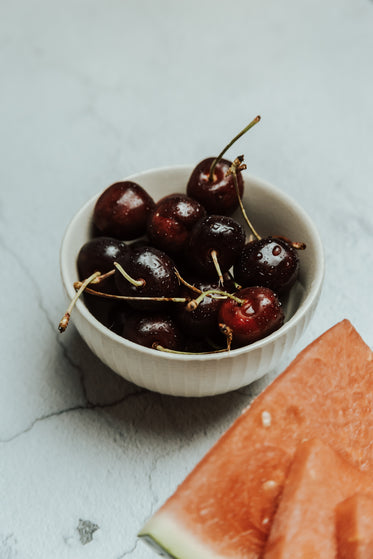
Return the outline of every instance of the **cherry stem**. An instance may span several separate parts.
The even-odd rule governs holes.
[[[219,278],[219,282],[221,286],[222,285],[224,284],[223,274],[222,274],[220,266],[217,255],[218,254],[216,250],[214,248],[210,253],[212,259],[217,273]]]
[[[183,279],[176,268],[174,268],[174,270],[175,274],[180,282],[191,290],[198,294],[201,294],[202,292],[202,291],[193,285],[189,283],[184,279]]]
[[[240,132],[232,139],[230,143],[226,145],[224,149],[221,152],[214,160],[211,165],[209,175],[209,182],[213,181],[213,177],[215,168],[218,163],[221,159],[225,153],[237,140],[249,130],[261,120],[261,117],[258,115]]]
[[[233,333],[231,328],[230,327],[223,323],[219,323],[219,328],[221,332],[225,335],[227,340],[227,344],[228,350],[230,350],[232,342],[233,337]]]
[[[85,292],[100,297],[109,299],[138,301],[148,301],[167,302],[188,303],[190,300],[190,298],[182,297],[161,297],[139,296],[126,296],[118,295],[97,291],[87,287],[84,288]],[[80,290],[82,286],[82,282],[74,282],[74,288]]]
[[[101,276],[101,274],[98,270],[82,282],[78,282],[81,284],[78,290],[75,295],[71,301],[67,310],[65,314],[59,323],[58,328],[59,332],[62,333],[65,331],[68,325],[71,313],[77,301],[88,285],[92,282],[97,278]]]
[[[156,343],[154,343],[152,347],[155,349],[159,351],[176,354],[185,355],[206,355],[218,353],[221,353],[229,351],[229,347],[225,348],[216,350],[214,350],[203,352],[191,352],[172,350],[160,345]]]
[[[282,240],[286,242],[294,248],[294,249],[299,250],[305,250],[306,248],[306,244],[303,242],[293,241],[284,236],[278,235],[274,236],[273,237],[273,238],[277,238]]]
[[[195,310],[202,301],[206,296],[214,295],[218,295],[218,298],[229,298],[233,300],[239,304],[239,305],[243,305],[245,301],[241,299],[230,293],[223,291],[215,289],[211,289],[203,292],[195,299],[191,300],[187,303],[186,308],[189,311]]]
[[[234,161],[229,169],[227,174],[232,174],[233,176],[236,192],[242,214],[245,220],[251,231],[258,241],[259,240],[262,239],[255,229],[247,215],[244,207],[242,201],[239,191],[238,183],[237,178],[237,169],[247,168],[244,166],[243,168],[243,162],[244,156],[238,156]]]
[[[146,283],[144,279],[136,280],[129,275],[118,262],[114,262],[115,267],[125,278],[129,282],[136,287],[143,287]]]
[[[229,270],[228,272],[229,276],[235,287],[237,291],[241,289],[242,287],[241,285],[237,283],[232,274]]]
[[[94,280],[90,283],[95,284],[101,283],[104,280],[110,277],[115,274],[115,269],[113,269],[106,273],[99,276]]]

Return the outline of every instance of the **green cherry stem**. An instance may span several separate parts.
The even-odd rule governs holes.
[[[127,281],[136,287],[141,287],[145,285],[146,283],[144,279],[142,279],[136,280],[129,275],[118,262],[114,262],[114,265],[117,270],[124,276]]]
[[[235,281],[235,279],[230,271],[228,271],[228,274],[235,287],[237,291],[241,289],[243,287]]]
[[[219,323],[219,328],[223,335],[225,335],[227,343],[228,350],[230,350],[232,343],[233,337],[233,333],[231,328],[223,323]]]
[[[195,299],[191,300],[187,303],[186,308],[189,311],[195,310],[204,298],[211,295],[216,295],[220,298],[229,298],[233,300],[239,304],[239,305],[243,305],[245,301],[241,299],[230,293],[223,291],[215,289],[211,289],[203,292]]]
[[[95,296],[98,296],[103,298],[119,300],[126,301],[150,301],[165,302],[188,303],[190,300],[190,298],[182,297],[162,297],[140,296],[128,296],[118,295],[102,292],[86,287],[84,289],[85,292]],[[74,288],[80,290],[82,286],[82,282],[74,282]]]
[[[113,269],[106,273],[98,276],[98,277],[91,282],[91,283],[96,285],[97,284],[101,283],[104,280],[110,277],[115,274],[115,269]]]
[[[188,288],[198,294],[201,294],[202,292],[202,291],[193,285],[189,283],[184,279],[182,277],[176,268],[174,268],[175,274],[177,277],[180,283],[181,283]]]
[[[210,254],[215,267],[216,271],[218,275],[219,280],[219,284],[222,285],[224,284],[223,274],[222,274],[220,266],[218,259],[218,254],[216,250],[211,250]]]
[[[255,229],[247,215],[244,207],[242,201],[239,191],[238,183],[237,178],[237,169],[241,170],[247,166],[243,164],[244,156],[238,156],[233,162],[227,173],[233,175],[234,182],[237,196],[242,214],[245,220],[251,231],[258,241],[259,240],[262,239]]]
[[[208,355],[218,353],[225,353],[229,351],[229,347],[221,349],[202,352],[186,352],[174,350],[169,349],[156,343],[154,343],[152,347],[157,350],[163,352],[176,354],[183,355]]]
[[[294,249],[299,250],[304,250],[306,249],[306,245],[304,242],[294,241],[291,240],[286,237],[280,235],[276,235],[272,238],[280,239],[286,242],[291,245]]]
[[[75,295],[71,301],[67,310],[63,317],[60,321],[58,327],[59,332],[62,333],[66,330],[70,319],[71,313],[78,299],[89,284],[93,282],[96,279],[101,276],[101,273],[97,271],[90,276],[82,282],[78,282],[81,284]]]
[[[237,175],[237,170],[241,170],[246,169],[246,165],[243,163],[244,155],[237,157],[233,162],[231,166],[227,171],[227,175],[233,175],[236,192],[242,214],[253,235],[255,236],[257,240],[261,240],[262,237],[258,234],[247,215],[241,199],[238,186]],[[276,235],[272,237],[274,238],[282,239],[290,245],[297,250],[305,250],[307,245],[303,242],[293,241],[284,236]]]
[[[214,171],[216,166],[221,159],[225,153],[236,141],[261,120],[261,117],[258,115],[240,132],[232,139],[230,143],[225,146],[225,147],[220,153],[214,160],[211,165],[209,175],[209,182],[213,181]]]

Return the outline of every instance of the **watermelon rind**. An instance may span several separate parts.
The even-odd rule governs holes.
[[[173,559],[227,559],[227,556],[218,554],[210,549],[204,542],[196,538],[170,515],[159,510],[145,525],[141,530],[138,535],[145,542],[156,551],[159,555]]]

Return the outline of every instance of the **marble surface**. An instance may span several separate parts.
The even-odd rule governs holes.
[[[178,2],[167,0],[67,0],[3,1],[0,10],[0,107],[1,185],[0,189],[1,307],[0,479],[0,559],[124,559],[148,559],[155,554],[135,538],[138,529],[256,394],[272,379],[268,377],[234,393],[200,400],[178,399],[151,393],[125,382],[98,362],[82,341],[72,324],[62,337],[56,329],[65,308],[59,273],[59,246],[65,227],[76,210],[91,196],[125,175],[152,167],[196,162],[217,152],[247,122],[260,113],[263,121],[239,143],[251,173],[278,185],[305,207],[319,228],[324,243],[327,267],[324,289],[316,315],[294,354],[327,328],[346,316],[372,346],[373,121],[372,102],[373,1],[369,0],[267,0],[232,0],[228,6],[209,0]],[[279,363],[277,375],[287,363]]]

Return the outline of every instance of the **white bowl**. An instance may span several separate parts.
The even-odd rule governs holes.
[[[78,301],[71,318],[77,329],[92,351],[111,369],[129,381],[153,391],[176,396],[192,396],[197,397],[220,394],[245,386],[274,369],[298,341],[308,325],[318,302],[324,275],[324,261],[322,244],[315,226],[302,208],[285,194],[273,186],[243,172],[245,184],[244,205],[256,229],[262,236],[278,234],[307,243],[306,251],[299,251],[300,263],[299,281],[293,288],[285,309],[286,320],[283,326],[269,336],[248,346],[222,353],[207,355],[183,355],[161,352],[138,345],[119,336],[104,326],[90,313],[82,300]],[[73,285],[78,278],[76,258],[81,246],[89,239],[93,209],[100,192],[82,207],[68,226],[62,242],[60,258],[62,281],[69,301],[75,293]],[[166,194],[184,191],[193,166],[178,166],[150,170],[127,177],[145,188],[156,201]],[[242,222],[239,210],[235,217]]]

